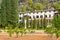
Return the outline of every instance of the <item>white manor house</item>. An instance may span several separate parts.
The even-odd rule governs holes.
[[[58,14],[58,11],[52,10],[50,11],[40,11],[28,12],[20,12],[19,15],[19,22],[23,20],[22,19],[24,16],[26,18],[26,16],[29,16],[29,20],[34,20],[34,17],[37,21],[39,18],[39,20],[44,18],[44,14],[47,21],[47,25],[51,25],[50,21],[51,23],[51,21],[54,17],[54,16]],[[25,25],[27,21],[26,20],[27,19],[24,19],[25,21]]]

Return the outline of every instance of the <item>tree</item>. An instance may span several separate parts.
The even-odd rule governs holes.
[[[32,7],[28,7],[27,10],[28,11],[33,11],[33,8]]]
[[[50,1],[51,0],[39,0],[40,4],[41,3],[48,8],[49,5],[48,5]]]
[[[0,8],[1,10],[1,6],[2,0],[0,0]]]
[[[1,25],[1,8],[0,10],[0,27]]]
[[[43,28],[43,21],[41,17],[40,23],[40,27]]]
[[[13,27],[17,27],[15,26],[18,25],[18,0],[7,0],[7,9],[8,7],[6,14],[7,12],[7,25],[9,23],[13,25]],[[8,3],[8,1],[9,1],[9,2]]]
[[[18,37],[19,31],[20,31],[18,27],[19,26],[15,27],[14,32],[16,33],[17,39]]]
[[[60,11],[60,4],[58,3],[54,3],[53,6],[56,10]]]
[[[57,38],[60,36],[60,16],[55,16],[53,20],[52,21],[53,26],[55,27],[55,28],[56,33],[55,31]]]
[[[36,3],[33,5],[33,9],[36,10],[43,10],[47,8],[40,3]]]
[[[18,24],[18,0],[12,0],[11,3],[12,4],[11,7],[11,16],[12,14],[11,18],[12,20],[11,21],[15,26],[15,28]]]
[[[26,8],[27,7],[23,6],[21,11],[24,12],[26,12]]]
[[[20,28],[25,28],[25,23],[24,20],[25,22],[24,18],[25,20],[24,15],[22,19],[22,20],[19,25],[20,25]],[[24,13],[23,12],[23,14],[24,14]]]
[[[28,0],[28,4],[31,5],[33,4],[33,1],[32,0]]]
[[[6,27],[5,26],[7,22],[6,15],[6,8],[7,10],[6,3],[7,3],[6,0],[2,0],[1,7],[1,23],[2,27]]]
[[[13,36],[11,35],[15,32],[11,29],[13,29],[12,26],[14,26],[10,24],[6,25],[8,26],[8,33],[11,38]]]
[[[20,25],[21,28],[25,28],[25,19],[24,14],[26,11],[26,7],[22,7],[22,11],[21,9],[23,15],[22,20],[19,25]]]
[[[29,16],[27,14],[26,17],[27,22],[26,23],[28,29],[29,27]]]
[[[2,0],[1,7],[1,22],[3,27],[4,25],[4,27],[10,23],[10,24],[14,25],[14,28],[18,23],[18,7],[17,3],[18,5],[18,0]]]
[[[60,16],[55,16],[53,20],[52,21],[53,26],[57,29],[55,30],[59,30],[60,28]]]
[[[38,18],[37,23],[37,29],[40,29],[40,20]]]
[[[52,39],[52,37],[55,32],[56,31],[54,27],[47,27],[46,29],[45,27],[45,31],[48,35],[49,39],[53,40]]]
[[[25,19],[24,14],[26,11],[26,7],[22,7],[23,16],[22,21],[22,27],[25,28]]]
[[[56,32],[57,40],[58,40],[58,38],[60,35],[60,24],[59,26],[60,22],[59,19],[60,21],[60,16],[55,16],[53,20],[52,19],[52,24],[53,24],[56,30]],[[60,12],[60,4],[58,3],[54,3],[53,6],[58,12],[59,14]]]
[[[30,25],[31,23],[31,27],[33,30],[33,20],[31,18]]]

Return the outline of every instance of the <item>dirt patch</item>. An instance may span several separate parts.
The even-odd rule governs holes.
[[[56,40],[56,36],[52,36],[52,37],[46,34],[25,34],[21,36],[22,35],[18,35],[18,39],[16,35],[12,35],[12,37],[8,37],[10,36],[6,34],[1,34],[0,36],[0,40]],[[59,40],[60,40],[60,39],[59,38]]]

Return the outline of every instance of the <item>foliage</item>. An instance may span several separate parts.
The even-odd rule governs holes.
[[[54,27],[47,27],[45,30],[45,32],[51,34],[55,33],[55,31],[56,31]]]
[[[14,32],[12,29],[12,25],[10,24],[6,25],[8,26],[8,31],[10,38]]]
[[[34,10],[43,10],[47,8],[40,3],[35,3],[33,6]]]
[[[41,29],[40,28],[40,20],[38,18],[37,23],[37,30]]]
[[[60,16],[55,16],[53,20],[52,21],[53,26],[54,24],[55,29],[56,33],[55,31],[57,38],[60,36]]]
[[[18,27],[15,27],[14,31],[16,34],[18,38],[19,31],[20,31]]]
[[[57,38],[60,37],[60,31],[59,29],[56,33]]]
[[[26,8],[27,7],[23,6],[21,11],[24,12],[26,12]]]
[[[37,22],[36,18],[34,18],[33,23],[33,29],[37,29]]]
[[[27,20],[26,25],[27,29],[29,26],[29,17],[30,16],[26,15],[26,20]]]
[[[33,4],[33,1],[32,0],[28,0],[28,4],[31,5]]]
[[[14,26],[15,28],[18,23],[18,7],[17,3],[18,5],[18,0],[2,0],[1,7],[1,21],[2,27],[8,26],[6,25],[9,24],[9,23],[13,25],[13,28]]]
[[[33,30],[33,20],[31,18],[30,23],[32,25],[30,25]]]
[[[1,7],[1,23],[4,28],[7,22],[6,15],[6,8],[7,10],[6,5],[6,0],[2,0]]]
[[[33,8],[32,7],[28,7],[27,10],[28,11],[33,11]]]
[[[0,27],[1,25],[1,8],[0,10]]]
[[[53,6],[56,10],[60,10],[60,4],[58,3],[54,3]]]
[[[54,27],[47,27],[45,30],[46,33],[48,33],[48,35],[50,38],[52,40],[52,36],[55,32],[56,34],[56,31]]]
[[[10,1],[11,3],[10,2],[11,7],[10,5],[11,10],[8,14],[10,15],[7,16],[10,16],[8,22],[9,22],[14,25],[12,26],[15,27],[18,25],[18,0],[12,0]]]
[[[21,22],[19,23],[19,27],[24,29],[25,27],[25,23],[24,19],[26,18],[23,17]],[[24,14],[23,13],[23,15],[24,15]]]
[[[54,20],[53,18],[52,23],[56,29],[57,30],[59,30],[60,28],[60,16],[56,16],[55,18],[54,16]]]
[[[47,21],[45,16],[44,14],[43,25],[44,30],[47,26]]]
[[[30,33],[35,33],[35,31],[33,30],[31,30]]]
[[[24,30],[20,30],[21,35],[22,37],[22,35],[27,33],[26,30],[27,29],[22,29]]]

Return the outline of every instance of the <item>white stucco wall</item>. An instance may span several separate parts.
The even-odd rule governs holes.
[[[31,19],[34,19],[33,16],[36,18],[36,16],[39,16],[39,19],[42,14],[44,19],[44,15],[47,15],[46,19],[47,18],[53,19],[54,13],[57,13],[57,11],[45,11],[47,12],[43,11],[42,12],[38,11],[40,12],[28,12],[24,13],[24,15],[32,16],[31,17]],[[19,14],[19,17],[23,17],[23,15],[22,13],[20,16]],[[51,15],[51,17],[48,16]]]

